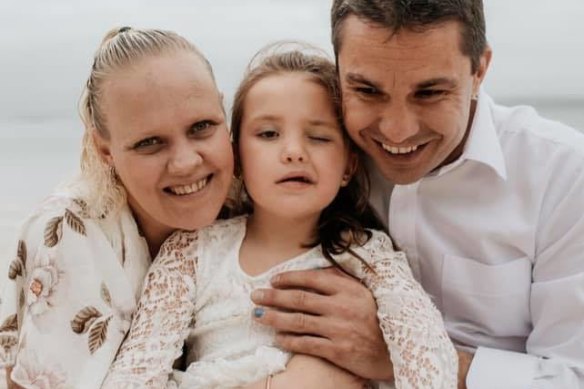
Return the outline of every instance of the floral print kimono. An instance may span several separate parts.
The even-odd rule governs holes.
[[[0,388],[6,385],[5,367],[13,367],[11,379],[24,388],[54,389],[63,388],[99,388],[127,331],[140,294],[143,278],[151,261],[146,243],[140,236],[134,220],[127,207],[116,217],[90,218],[87,203],[64,193],[50,197],[23,225],[13,257],[6,260],[11,261],[4,285],[0,306]]]

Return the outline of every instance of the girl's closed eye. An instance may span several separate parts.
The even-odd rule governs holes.
[[[331,137],[327,135],[321,135],[315,134],[313,135],[309,135],[309,139],[312,141],[319,143],[329,143],[333,141],[332,137]]]

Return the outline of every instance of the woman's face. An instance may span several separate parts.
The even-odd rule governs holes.
[[[214,221],[227,195],[233,172],[233,156],[220,95],[209,71],[195,54],[185,51],[173,53],[147,58],[128,68],[115,73],[104,83],[101,103],[109,136],[108,140],[98,139],[99,148],[109,163],[113,165],[128,194],[128,202],[147,237],[163,237],[175,229],[195,230]]]

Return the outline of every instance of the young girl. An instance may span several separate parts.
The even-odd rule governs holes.
[[[243,204],[248,213],[194,232],[175,233],[166,241],[146,278],[142,296],[128,337],[110,371],[105,387],[164,387],[172,370],[173,361],[180,356],[185,338],[190,346],[186,351],[187,371],[176,378],[181,388],[251,387],[279,389],[287,386],[284,374],[290,355],[274,346],[274,333],[252,320],[254,308],[249,296],[254,289],[268,287],[270,278],[283,271],[333,266],[361,280],[371,291],[377,302],[379,323],[391,356],[396,388],[456,388],[457,355],[445,331],[440,314],[412,275],[403,253],[394,251],[389,237],[383,232],[373,229],[378,225],[367,204],[368,181],[358,156],[342,127],[335,68],[325,57],[300,50],[273,52],[251,65],[235,96],[232,123],[232,134],[237,163],[236,174],[242,178]],[[313,386],[296,380],[291,387],[324,387],[322,382]]]

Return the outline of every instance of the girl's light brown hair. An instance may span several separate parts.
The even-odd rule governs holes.
[[[362,153],[348,136],[343,124],[339,85],[335,66],[324,51],[309,45],[297,42],[278,42],[264,48],[252,59],[236,92],[233,103],[231,123],[232,140],[236,157],[236,175],[239,181],[236,196],[239,200],[235,213],[240,214],[253,212],[253,205],[245,192],[245,186],[240,180],[241,165],[238,156],[239,139],[244,112],[245,100],[252,87],[261,80],[269,76],[287,73],[305,73],[310,79],[323,87],[327,92],[333,105],[338,124],[349,149],[356,155],[357,167],[348,184],[340,189],[333,201],[322,211],[318,222],[316,240],[307,243],[306,247],[313,247],[320,244],[324,255],[332,264],[345,271],[334,259],[333,255],[349,252],[364,262],[350,247],[355,244],[361,246],[370,239],[371,233],[367,229],[384,229],[382,224],[375,215],[368,203],[370,182],[362,160]]]

